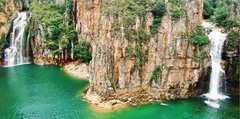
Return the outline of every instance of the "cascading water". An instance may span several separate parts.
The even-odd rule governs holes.
[[[221,100],[227,98],[229,97],[227,96],[225,96],[220,88],[221,87],[225,87],[224,80],[223,81],[225,75],[225,71],[221,68],[221,63],[222,51],[225,39],[226,39],[227,35],[228,34],[223,34],[220,29],[213,26],[212,32],[208,35],[208,36],[211,41],[211,49],[210,53],[211,57],[211,65],[212,69],[210,83],[209,88],[209,92],[206,94],[205,95],[207,98],[215,100]]]
[[[28,38],[27,37],[25,32],[24,34],[24,31],[28,21],[29,20],[26,12],[20,12],[22,13],[18,13],[17,17],[13,22],[13,29],[10,35],[10,46],[5,51],[5,61],[7,66],[13,66],[18,65],[25,64],[29,63],[29,48],[28,44],[29,44]]]

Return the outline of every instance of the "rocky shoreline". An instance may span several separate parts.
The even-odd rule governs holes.
[[[127,90],[112,90],[112,92],[107,92],[103,94],[102,95],[97,93],[91,89],[87,88],[83,93],[83,99],[91,104],[103,109],[117,109],[129,106],[136,106],[141,104],[145,104],[158,102],[162,102],[168,100],[174,100],[178,98],[185,98],[196,97],[198,94],[198,92],[194,92],[188,93],[184,96],[178,97],[174,96],[178,94],[172,94],[177,91],[176,90],[172,90],[169,92],[165,92],[164,90],[160,91],[157,89],[145,86],[143,86],[141,87],[126,91]]]
[[[129,93],[125,93],[125,91],[115,90],[115,92],[112,88],[112,93],[108,93],[110,94],[107,96],[101,96],[96,93],[92,93],[94,92],[87,90],[90,88],[87,88],[83,93],[83,100],[94,106],[94,108],[102,110],[111,110],[120,109],[129,106],[136,106],[140,104],[144,104],[154,102],[160,102],[162,101],[162,97],[161,99],[156,96],[155,97],[149,94],[141,88],[138,88],[132,89],[133,93],[132,92],[130,96]],[[83,79],[85,80],[89,79],[89,66],[86,64],[82,63],[79,61],[73,61],[75,62],[70,62],[67,64],[63,66],[64,71],[69,74],[79,79]]]
[[[87,65],[88,64],[82,63],[78,60],[79,61],[70,62],[64,65],[63,67],[64,71],[73,76],[74,77],[81,79],[83,79],[88,80],[89,78],[89,66]]]

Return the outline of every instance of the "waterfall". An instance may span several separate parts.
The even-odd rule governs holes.
[[[29,43],[27,35],[24,31],[28,21],[29,20],[26,12],[20,12],[22,13],[18,13],[17,17],[13,22],[13,28],[11,33],[10,34],[10,46],[5,51],[5,61],[7,66],[13,66],[18,65],[25,64],[29,63]]]
[[[229,97],[227,96],[225,96],[220,88],[224,87],[225,89],[225,84],[224,80],[225,76],[225,72],[222,68],[221,65],[222,51],[224,43],[225,39],[226,41],[227,34],[222,33],[221,30],[221,29],[214,27],[212,30],[212,31],[208,36],[211,41],[211,49],[210,53],[211,57],[211,65],[212,69],[210,83],[209,88],[209,92],[206,94],[205,95],[206,97],[215,100],[221,100],[227,98]]]

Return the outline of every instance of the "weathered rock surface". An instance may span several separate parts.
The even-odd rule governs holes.
[[[68,61],[68,60],[69,59],[65,58],[67,54],[63,55],[63,53],[54,55],[54,51],[50,49],[47,46],[46,42],[43,42],[47,39],[45,39],[45,35],[50,32],[49,30],[49,26],[47,26],[43,23],[39,23],[36,29],[30,38],[30,41],[31,45],[33,62],[36,64],[41,65],[62,65]],[[38,3],[41,4],[64,4],[68,1],[66,0],[39,0]],[[64,14],[64,17],[68,20],[71,15],[66,13],[67,9]],[[30,31],[28,32],[32,32],[30,26]],[[62,47],[59,47],[59,51],[61,48]],[[31,25],[33,26],[32,23]]]
[[[197,95],[202,84],[204,82],[207,75],[207,69],[210,65],[209,59],[207,58],[201,61],[195,61],[193,58],[194,54],[197,53],[194,46],[189,43],[189,35],[194,28],[202,23],[203,0],[188,1],[186,4],[186,13],[181,17],[179,21],[173,21],[171,17],[170,5],[167,5],[167,12],[163,18],[157,34],[151,38],[149,42],[141,48],[149,48],[148,55],[148,60],[144,65],[140,74],[138,69],[131,73],[131,70],[134,66],[136,59],[132,58],[125,59],[126,53],[125,48],[129,43],[128,39],[112,37],[113,31],[112,24],[116,18],[109,16],[101,16],[102,0],[74,0],[74,20],[79,39],[85,39],[91,43],[92,49],[92,60],[90,64],[90,86],[86,97],[91,94],[97,94],[107,100],[114,100],[116,99],[123,100],[123,98],[130,98],[134,96],[136,92],[145,92],[150,96],[142,97],[143,101],[150,101],[162,99],[166,99],[185,98]],[[162,67],[161,77],[155,82],[151,80],[154,69],[158,66]],[[149,32],[153,18],[151,12],[148,12],[146,16],[146,25],[144,29]],[[179,37],[181,33],[187,34],[185,38]],[[139,26],[140,22],[136,21],[136,29]],[[208,51],[210,47],[206,47],[205,50]]]
[[[57,63],[54,59],[52,51],[50,50],[44,42],[44,38],[46,30],[44,30],[48,28],[45,28],[41,25],[40,24],[37,31],[35,31],[35,35],[32,35],[34,36],[30,38],[31,47],[32,51],[33,61],[35,64],[42,65],[46,65],[55,64]],[[31,34],[31,31],[30,32]]]
[[[89,71],[89,66],[87,64],[83,63],[82,63],[79,61],[73,61],[75,62],[71,62],[65,65],[64,67],[65,71],[74,76],[80,79],[84,79],[88,80],[89,78],[89,74],[90,76]]]
[[[240,84],[240,75],[239,77],[240,71],[240,54],[238,50],[239,49],[236,49],[232,51],[228,50],[227,47],[224,48],[223,54],[224,64],[224,68],[226,75],[227,81],[227,85],[228,93],[234,94],[236,95],[240,95],[239,82]],[[225,43],[225,46],[226,46],[226,42],[228,42],[228,38]]]

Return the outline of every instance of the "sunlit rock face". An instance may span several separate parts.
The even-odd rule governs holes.
[[[102,0],[74,0],[74,20],[79,39],[83,39],[89,41],[92,47],[92,60],[90,64],[90,86],[87,94],[96,93],[107,99],[110,98],[122,98],[122,94],[132,95],[136,92],[140,92],[144,89],[150,97],[154,97],[155,99],[164,98],[168,99],[185,98],[197,95],[199,90],[207,75],[207,68],[210,66],[209,57],[201,61],[195,61],[193,58],[194,54],[197,53],[196,48],[189,43],[189,35],[194,28],[202,23],[203,0],[188,1],[185,3],[186,9],[186,13],[183,14],[180,19],[176,21],[172,20],[170,6],[166,0],[167,11],[162,19],[162,23],[158,30],[157,34],[151,37],[148,43],[141,46],[144,49],[148,49],[147,58],[148,59],[140,70],[131,71],[137,59],[133,58],[124,58],[126,55],[126,48],[129,43],[128,39],[116,37],[112,35],[114,31],[112,24],[117,19],[112,16],[101,16],[101,11],[104,4],[103,4]],[[150,32],[150,27],[153,20],[152,12],[147,12],[146,17],[146,25],[144,29],[148,32]],[[150,80],[157,65],[158,66],[162,67],[161,76],[157,81]],[[136,29],[140,29],[142,20],[137,18],[135,23]],[[124,27],[120,26],[120,34],[124,35]],[[184,32],[187,36],[183,38],[178,35]],[[209,51],[210,47],[208,45],[204,50]]]

